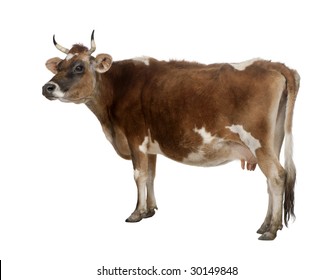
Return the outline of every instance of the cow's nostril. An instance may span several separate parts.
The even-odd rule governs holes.
[[[53,96],[55,89],[56,91],[57,85],[53,83],[48,83],[44,85],[42,89],[42,94],[47,98],[51,100],[55,99],[54,94]]]
[[[46,84],[45,87],[48,93],[52,93],[55,89],[56,86],[53,84]]]

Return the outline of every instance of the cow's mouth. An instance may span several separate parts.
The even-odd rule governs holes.
[[[46,94],[43,93],[43,94],[47,99],[51,101],[55,100],[59,99],[58,98],[52,95]]]

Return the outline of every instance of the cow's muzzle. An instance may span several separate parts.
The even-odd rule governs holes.
[[[55,89],[56,91],[57,85],[53,83],[52,83],[49,82],[44,85],[42,89],[42,93],[46,98],[50,100],[54,100],[57,99],[55,95],[54,96]]]

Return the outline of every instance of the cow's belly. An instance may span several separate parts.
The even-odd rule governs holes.
[[[248,148],[238,143],[233,142],[229,142],[221,140],[220,142],[211,144],[205,144],[199,147],[193,152],[189,153],[182,161],[183,163],[191,165],[200,166],[207,166],[205,167],[222,165],[234,160],[244,160],[252,164],[258,163],[255,157]]]
[[[185,164],[197,166],[205,166],[205,167],[222,165],[234,160],[243,160],[251,164],[256,164],[257,160],[254,154],[250,150],[249,148],[237,142],[227,140],[227,142],[221,138],[214,137],[209,140],[206,139],[203,143],[197,146],[191,147],[192,152],[187,153],[187,154],[180,158],[178,156],[177,150],[183,150],[182,147],[176,147],[165,149],[162,148],[157,141],[153,142],[147,137],[141,148],[143,152],[147,146],[147,152],[151,154],[161,154],[169,158],[180,162]]]

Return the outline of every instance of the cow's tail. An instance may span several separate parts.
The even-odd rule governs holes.
[[[286,226],[288,226],[288,222],[291,217],[294,219],[295,218],[294,209],[294,190],[296,179],[296,170],[295,165],[293,159],[293,147],[292,124],[293,114],[295,102],[299,87],[300,81],[300,77],[297,71],[290,69],[284,66],[281,72],[286,78],[286,85],[287,97],[285,118],[284,129],[285,135],[284,154],[285,162],[284,166],[286,173],[285,185],[284,206],[284,221]]]

